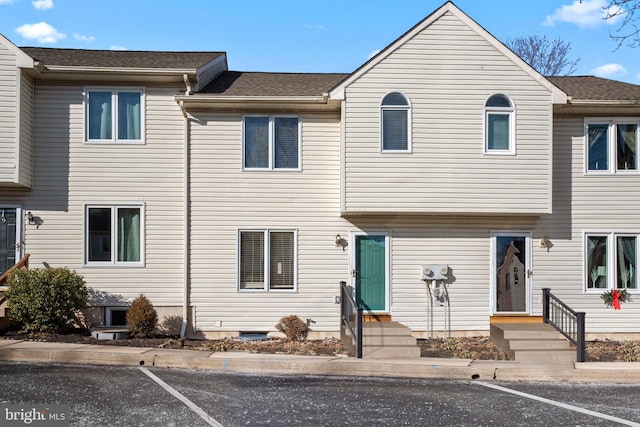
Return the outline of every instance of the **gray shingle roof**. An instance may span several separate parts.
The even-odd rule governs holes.
[[[547,79],[566,93],[575,100],[606,101],[640,101],[640,86],[628,83],[591,76],[568,76],[564,77],[547,77]]]
[[[224,52],[174,52],[140,51],[98,50],[70,49],[30,47],[21,47],[20,49],[33,58],[41,62],[46,66],[106,67],[146,69],[196,69],[201,66],[224,54]]]
[[[227,96],[319,96],[327,92],[350,74],[304,73],[279,73],[226,71],[199,92],[201,93],[216,94]]]

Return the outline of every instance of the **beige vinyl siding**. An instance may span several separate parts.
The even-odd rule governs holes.
[[[541,214],[551,212],[551,94],[547,89],[452,14],[446,14],[398,48],[346,89],[345,130],[345,213],[387,212],[434,213],[492,213]],[[393,91],[403,92],[412,104],[412,153],[380,153],[380,103],[384,95]],[[516,155],[484,155],[484,104],[491,95],[498,93],[509,96],[516,108]]]
[[[68,266],[84,276],[88,286],[97,292],[92,302],[101,305],[124,303],[143,292],[156,306],[180,306],[183,302],[183,276],[184,218],[183,201],[184,176],[183,163],[184,119],[174,97],[179,88],[146,87],[146,144],[84,144],[83,86],[37,84],[35,91],[35,174],[33,190],[25,200],[25,207],[44,222],[38,227],[26,225],[26,248],[31,254],[31,266]],[[94,204],[144,204],[144,267],[84,267],[84,206]]]
[[[547,235],[554,246],[537,257],[534,269],[536,280],[546,285],[559,297],[577,311],[586,311],[587,333],[638,332],[640,293],[634,292],[632,296],[633,301],[624,304],[619,312],[605,306],[600,296],[603,290],[585,291],[584,277],[584,250],[583,233],[588,231],[640,233],[640,199],[636,196],[640,183],[640,174],[585,175],[585,165],[584,118],[556,118],[554,126],[554,214],[540,222],[539,235]]]
[[[21,80],[20,91],[20,126],[19,149],[19,160],[18,182],[24,186],[31,187],[33,168],[33,81],[22,71],[20,76]]]
[[[15,175],[16,163],[16,150],[18,134],[17,107],[18,103],[17,98],[18,77],[17,60],[15,54],[4,46],[0,44],[0,184],[14,183],[16,179]]]
[[[204,114],[197,114],[190,124],[191,160],[191,302],[195,307],[196,328],[208,332],[275,331],[274,325],[281,317],[293,314],[314,320],[312,330],[338,333],[340,306],[333,299],[339,292],[339,281],[348,279],[349,252],[335,246],[336,233],[348,237],[350,226],[339,215],[339,114],[301,114],[302,156],[301,171],[242,171],[242,114]],[[280,292],[238,291],[237,266],[238,229],[297,229],[297,290]]]

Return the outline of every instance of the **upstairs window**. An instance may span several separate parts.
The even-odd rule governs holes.
[[[112,89],[95,88],[86,90],[86,108],[85,112],[86,118],[86,142],[120,142],[141,143],[144,139],[144,91],[140,89]]]
[[[492,95],[485,103],[485,143],[484,152],[487,154],[515,154],[515,131],[514,122],[515,110],[513,104],[507,96],[501,94]]]
[[[243,169],[261,169],[265,170],[278,169],[287,169],[296,170],[300,169],[300,117],[270,116],[245,116],[244,120],[243,151]]]
[[[383,99],[381,105],[381,152],[411,152],[410,141],[411,140],[410,105],[408,99],[401,93],[397,92],[393,92],[386,95]]]
[[[638,122],[626,119],[614,120],[591,121],[586,123],[586,172],[606,172],[610,173],[623,172],[638,172]]]

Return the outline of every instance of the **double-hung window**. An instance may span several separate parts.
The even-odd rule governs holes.
[[[143,143],[144,139],[144,90],[137,88],[121,88],[117,89],[101,88],[86,88],[85,93],[85,133],[87,142]]]
[[[300,118],[293,116],[245,116],[243,122],[243,168],[247,170],[252,169],[271,170],[275,169],[282,170],[300,170]]]
[[[604,289],[621,289],[638,290],[638,276],[637,272],[638,260],[638,246],[639,234],[627,233],[595,233],[585,233],[585,281],[587,290]]]
[[[605,173],[638,172],[638,148],[640,120],[618,119],[611,120],[589,119],[585,124],[585,136],[586,169],[587,173]]]
[[[484,154],[515,154],[515,109],[512,102],[507,96],[500,94],[494,94],[485,103],[485,137]]]
[[[393,92],[388,94],[382,99],[381,106],[381,152],[411,152],[411,110],[409,101],[403,93]]]
[[[125,265],[138,266],[143,264],[143,205],[86,205],[85,210],[85,263],[89,265]]]
[[[282,290],[295,290],[296,286],[296,232],[289,230],[240,230],[239,235],[239,258],[238,262],[239,278],[239,290],[247,290],[275,291]]]

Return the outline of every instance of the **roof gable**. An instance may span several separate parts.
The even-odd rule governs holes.
[[[35,66],[34,60],[26,53],[15,45],[9,40],[0,33],[0,44],[6,47],[10,51],[16,55],[17,59],[17,66],[21,68],[34,68]]]
[[[352,83],[357,80],[403,45],[430,26],[444,15],[450,13],[454,15],[469,28],[485,40],[504,56],[514,63],[535,80],[552,93],[553,103],[566,103],[567,98],[565,93],[530,66],[502,43],[458,8],[452,2],[448,1],[443,5],[397,39],[355,71],[346,79],[331,90],[329,94],[330,98],[339,99],[344,99],[346,88]]]

